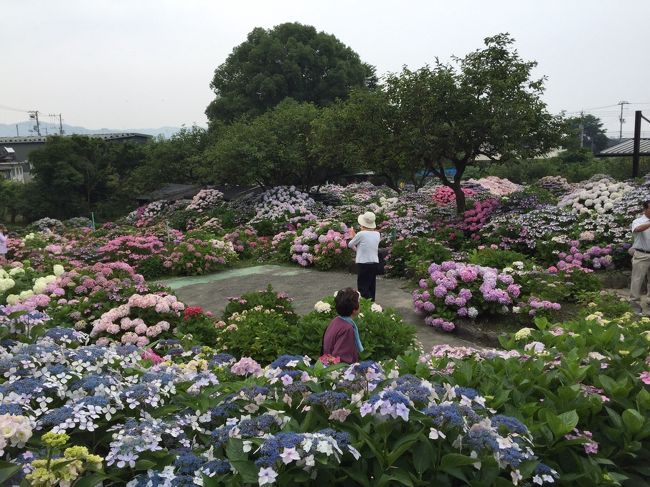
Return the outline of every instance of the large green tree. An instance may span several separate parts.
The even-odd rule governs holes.
[[[590,114],[566,118],[566,134],[562,144],[568,151],[576,151],[582,148],[590,150],[594,154],[598,153],[607,147],[608,143],[608,138],[604,130],[602,121],[597,117]]]
[[[314,27],[295,23],[283,23],[271,29],[256,28],[248,34],[247,40],[235,48],[223,64],[216,69],[211,86],[217,96],[205,110],[210,121],[220,120],[229,123],[242,116],[258,116],[288,97],[300,102],[311,102],[319,106],[326,106],[340,98],[345,98],[352,88],[372,86],[376,81],[373,67],[362,62],[355,52],[332,35],[317,31]]]
[[[184,127],[169,139],[159,138],[146,145],[144,149],[144,159],[129,176],[126,184],[129,191],[135,193],[143,193],[158,189],[163,185],[169,183],[194,184],[202,182],[203,153],[212,141],[213,135],[203,128],[193,126],[189,128]]]
[[[320,184],[333,175],[344,170],[344,161],[321,158],[318,151],[314,149],[313,136],[314,125],[321,115],[321,110],[311,103],[300,103],[288,98],[269,111],[251,120],[240,120],[224,128],[218,133],[216,143],[207,150],[204,156],[206,163],[204,178],[214,183],[251,184],[267,187],[291,184],[307,189],[314,185]]]
[[[485,46],[450,64],[437,63],[432,67],[427,67],[414,71],[405,68],[401,74],[388,75],[382,87],[391,105],[395,107],[403,124],[399,145],[404,160],[419,167],[425,167],[455,192],[458,213],[465,210],[465,196],[461,189],[461,183],[465,170],[482,155],[493,161],[505,161],[515,158],[531,158],[545,153],[559,144],[562,128],[561,118],[549,114],[541,97],[544,90],[544,79],[531,79],[531,72],[537,63],[522,60],[513,46],[514,41],[507,33],[485,38]]]
[[[357,168],[364,168],[372,171],[383,179],[390,188],[400,191],[400,182],[407,181],[419,189],[425,182],[426,166],[422,160],[409,158],[415,130],[403,114],[399,100],[394,99],[394,92],[389,85],[384,85],[382,89],[354,91],[347,101],[338,103],[323,110],[323,115],[316,121],[313,140],[314,148],[322,160],[327,161],[331,167],[337,161],[344,162],[344,172],[349,172]]]
[[[29,219],[31,215],[30,201],[34,195],[32,183],[23,183],[15,181],[7,180],[0,178],[0,221],[7,220],[12,223],[16,223],[18,216],[22,216],[23,221]]]
[[[32,196],[34,216],[50,216],[60,218],[68,218],[81,215],[86,215],[91,211],[95,211],[99,205],[113,198],[121,188],[125,179],[131,171],[142,159],[142,146],[138,144],[108,142],[97,138],[75,135],[68,137],[55,136],[49,137],[44,147],[32,152],[29,159],[33,166],[35,192]]]

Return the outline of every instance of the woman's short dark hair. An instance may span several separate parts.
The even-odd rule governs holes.
[[[349,287],[339,291],[335,297],[335,306],[337,313],[341,316],[347,317],[351,316],[354,311],[359,308],[359,293],[354,289]]]

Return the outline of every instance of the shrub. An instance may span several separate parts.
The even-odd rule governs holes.
[[[338,222],[322,222],[317,225],[309,226],[296,233],[291,249],[291,260],[304,267],[313,265],[322,270],[328,270],[334,268],[344,268],[352,261],[351,251],[347,247],[347,242],[351,237],[349,229],[345,224]]]
[[[275,292],[270,284],[266,290],[261,290],[254,292],[247,293],[239,297],[230,297],[223,314],[223,321],[229,321],[232,315],[236,313],[240,314],[245,311],[261,306],[265,310],[271,310],[279,314],[288,322],[294,324],[298,321],[298,317],[295,312],[292,303],[292,299],[285,293]]]
[[[229,315],[226,326],[220,329],[216,340],[217,348],[238,356],[252,357],[257,361],[263,364],[268,364],[278,356],[293,350],[292,344],[287,341],[287,337],[296,325],[288,321],[284,313],[280,313],[272,309],[266,308],[260,304]]]
[[[134,344],[140,347],[148,345],[152,340],[170,337],[179,318],[181,313],[185,308],[184,304],[179,302],[174,295],[148,294],[144,295],[134,294],[129,299],[127,303],[111,309],[101,315],[94,323],[89,337],[96,339],[98,344],[108,344],[115,341],[124,344]]]
[[[532,267],[533,263],[528,256],[515,251],[503,250],[488,248],[485,248],[472,251],[468,259],[471,264],[495,268],[499,270],[509,267],[511,267],[514,262],[522,262],[526,268]]]
[[[218,336],[217,324],[210,313],[205,313],[201,307],[188,307],[184,310],[182,320],[179,320],[175,333],[184,344],[197,344],[211,346],[215,346],[217,342]]]
[[[579,313],[583,318],[597,311],[601,313],[604,318],[608,319],[617,318],[631,311],[630,301],[614,293],[605,291],[587,291],[578,294],[578,302],[581,306]]]
[[[454,331],[456,325],[452,320],[458,318],[475,318],[480,314],[490,315],[527,312],[530,316],[548,310],[560,310],[560,304],[540,299],[533,295],[525,297],[522,293],[522,287],[513,274],[514,269],[501,272],[493,268],[449,261],[441,264],[432,264],[429,268],[429,279],[420,279],[419,284],[420,289],[413,291],[413,300],[416,311],[427,314],[425,320],[426,324],[448,331]],[[523,263],[519,262],[514,264],[519,270],[523,270]]]
[[[409,239],[396,240],[390,250],[386,260],[386,271],[387,275],[397,277],[414,277],[423,275],[431,262],[439,263],[452,259],[452,252],[434,239],[416,238],[407,238]]]
[[[165,250],[164,242],[156,235],[150,234],[145,236],[127,235],[122,235],[113,239],[98,249],[101,259],[106,262],[124,262],[132,266],[145,276],[150,278],[159,276],[163,274],[162,260],[160,256]]]
[[[383,310],[380,306],[367,299],[360,299],[360,312],[355,321],[359,329],[360,337],[364,347],[364,351],[361,355],[362,359],[369,358],[376,360],[382,360],[402,354],[414,344],[415,330],[413,326],[404,323],[399,315],[392,309]],[[336,314],[333,297],[327,297],[316,305],[321,311],[317,309],[300,318],[298,325],[291,330],[290,341],[293,345],[293,353],[304,354],[314,357],[320,355],[321,344],[323,335],[327,327]]]
[[[279,354],[304,355],[316,358],[320,355],[323,333],[336,314],[331,296],[318,303],[320,311],[316,310],[309,313],[298,320],[293,313],[287,313],[284,304],[279,305],[272,290],[253,294],[241,305],[236,297],[229,303],[230,309],[224,325],[219,329],[217,343],[225,348],[232,354],[252,357],[259,362],[267,363]],[[403,353],[414,344],[415,327],[403,323],[398,314],[392,310],[383,311],[380,306],[362,298],[360,314],[355,320],[359,328],[360,336],[364,346],[363,358],[370,358],[374,360],[387,359]],[[235,307],[240,311],[232,311]]]
[[[236,261],[238,257],[234,250],[231,242],[219,240],[203,240],[195,238],[188,238],[173,247],[172,251],[163,258],[163,266],[173,274],[180,275],[186,275],[203,274],[220,270],[226,267]]]
[[[242,260],[253,258],[261,252],[267,241],[259,238],[255,230],[251,227],[244,227],[242,228],[238,228],[232,232],[223,236],[224,240],[232,243],[234,249]]]

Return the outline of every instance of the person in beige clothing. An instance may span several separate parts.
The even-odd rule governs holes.
[[[630,289],[630,298],[633,309],[639,313],[642,311],[641,304],[641,289],[650,269],[650,201],[645,201],[643,204],[644,215],[633,221],[631,228],[634,238],[634,242],[632,246],[633,253],[632,262],[632,271]]]

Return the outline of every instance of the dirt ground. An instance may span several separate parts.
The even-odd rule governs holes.
[[[270,283],[277,292],[285,292],[294,299],[293,303],[297,313],[301,315],[310,312],[316,302],[344,287],[356,287],[356,276],[346,272],[335,271],[323,272],[311,269],[274,265],[263,265],[253,267],[231,270],[210,275],[168,279],[160,282],[174,290],[180,300],[191,306],[200,306],[220,316],[227,303],[230,296],[238,296],[247,292],[265,289]],[[477,346],[452,334],[439,331],[425,325],[422,317],[413,311],[411,297],[412,284],[405,281],[378,277],[376,296],[376,302],[383,307],[394,308],[402,317],[405,323],[410,324],[416,328],[416,335],[424,350],[429,350],[434,344],[448,344],[456,346]]]

